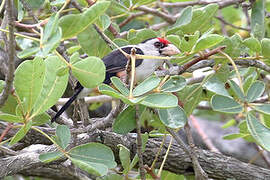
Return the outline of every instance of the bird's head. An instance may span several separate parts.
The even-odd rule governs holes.
[[[146,40],[141,43],[144,47],[148,49],[148,51],[156,51],[162,56],[170,56],[175,55],[180,53],[180,51],[176,46],[172,44],[167,40],[166,39],[157,37],[158,38],[154,38],[148,39]]]

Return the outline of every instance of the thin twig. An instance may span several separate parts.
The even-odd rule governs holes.
[[[163,19],[167,22],[171,24],[175,23],[176,19],[174,16],[167,14],[163,12],[161,12],[155,9],[147,7],[148,6],[141,6],[134,8],[137,10],[143,11],[143,12],[151,14],[159,17]]]
[[[6,83],[4,89],[1,94],[0,99],[0,107],[2,107],[5,103],[8,98],[8,97],[12,90],[12,85],[14,77],[15,65],[14,61],[15,51],[15,45],[14,30],[14,26],[13,7],[13,1],[11,0],[7,0],[6,4],[6,8],[8,17],[9,38],[9,40],[7,44],[8,55],[7,66],[8,67],[7,72],[8,70],[5,80]]]
[[[146,14],[145,12],[137,12],[139,13],[135,13],[126,18],[124,21],[119,24],[120,29],[121,28],[127,24],[132,20],[135,19],[135,18]]]
[[[220,153],[220,152],[214,145],[211,140],[207,135],[208,134],[204,133],[202,129],[198,123],[198,122],[194,116],[192,115],[190,115],[191,122],[194,128],[196,129],[198,133],[201,137],[203,141],[209,149],[213,152]]]
[[[147,179],[145,177],[145,173],[143,161],[142,143],[142,141],[141,126],[140,122],[139,107],[138,105],[135,105],[135,116],[136,122],[137,138],[137,152],[139,160],[139,166],[140,178],[143,180]]]
[[[175,8],[191,6],[200,5],[206,5],[216,3],[219,5],[219,8],[223,8],[228,6],[236,4],[240,4],[245,1],[247,0],[218,0],[214,1],[204,0],[196,0],[198,1],[194,1],[180,2],[170,3],[164,2],[163,5],[165,7]]]
[[[190,150],[190,154],[192,161],[193,166],[195,174],[195,179],[198,180],[207,180],[208,178],[208,176],[202,168],[200,164],[199,163],[197,156],[196,149],[196,147],[194,143],[188,122],[187,122],[185,126],[184,127],[187,137],[188,142],[189,144]]]
[[[235,25],[228,22],[223,18],[219,16],[215,16],[215,18],[222,22],[224,24],[232,27],[233,28],[242,30],[250,32],[251,29],[249,28],[245,28],[238,26]]]
[[[163,160],[161,164],[160,168],[158,172],[158,177],[161,177],[161,175],[165,162],[167,159],[173,140],[173,138],[174,137],[170,136],[170,141],[166,152]]]
[[[1,143],[5,136],[6,136],[10,129],[12,129],[13,125],[12,123],[8,123],[7,127],[5,128],[0,137],[0,143]]]

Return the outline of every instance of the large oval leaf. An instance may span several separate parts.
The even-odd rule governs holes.
[[[226,113],[239,113],[243,111],[243,107],[237,102],[233,99],[229,97],[218,95],[214,95],[211,100],[211,105],[213,109],[213,110]]]
[[[261,123],[257,118],[250,113],[248,113],[247,118],[247,123],[248,129],[251,134],[258,143],[264,148],[269,151],[270,151],[270,140],[269,142],[270,136],[270,129],[266,127],[262,124]]]
[[[259,81],[255,81],[250,87],[248,90],[247,95],[247,100],[248,102],[252,102],[254,101],[262,95],[265,89],[265,86],[263,82]]]
[[[88,171],[90,173],[98,175],[106,175],[109,168],[115,168],[117,164],[116,164],[112,150],[108,147],[102,144],[98,143],[90,143],[82,145],[81,145],[71,149],[69,153],[71,157],[72,162],[74,163],[84,170]]]
[[[29,122],[20,128],[18,132],[14,135],[9,144],[10,146],[13,145],[22,139],[27,133],[30,129],[32,125],[32,121],[29,121]]]
[[[156,94],[151,94],[146,97],[140,104],[150,107],[157,108],[172,108],[177,106],[178,104],[178,100],[176,96],[170,94],[164,93],[154,93]]]
[[[126,134],[130,132],[131,131],[136,128],[135,111],[135,106],[129,106],[123,110],[117,117],[113,124],[113,131],[120,134]]]
[[[87,88],[91,88],[95,87],[99,84],[102,83],[105,78],[105,66],[102,60],[96,57],[88,57],[84,59],[78,62],[77,62],[71,66],[72,72],[73,74],[83,86]]]
[[[186,81],[185,78],[184,78],[180,76],[171,76],[169,80],[168,80],[162,85],[161,90],[163,92],[174,92],[182,90],[186,85]]]
[[[84,12],[82,13],[84,14],[73,14],[67,15],[61,18],[59,24],[62,29],[63,33],[63,39],[67,39],[72,37],[76,35],[84,30],[91,24],[101,15],[106,11],[110,4],[110,2],[108,1],[99,1],[96,3]]]
[[[88,54],[88,56],[92,56],[103,57],[111,51],[110,47],[107,44],[102,38],[96,31],[93,26],[88,26],[84,31],[80,32],[77,36],[78,41],[84,52]]]
[[[217,34],[211,34],[204,37],[200,38],[199,39],[195,45],[194,50],[193,48],[193,52],[196,52],[207,49],[208,48],[210,48],[223,41],[225,37]]]
[[[159,117],[161,121],[165,126],[176,129],[177,128],[183,127],[186,123],[187,121],[187,117],[184,111],[181,107],[177,106],[177,107],[165,109],[159,109],[158,111]]]
[[[24,102],[25,108],[27,112],[31,112],[32,109],[41,91],[44,78],[45,70],[45,64],[42,58],[36,58],[33,60],[29,60],[25,61],[21,64],[19,66],[16,70],[15,74],[14,83],[16,93],[22,102]]]
[[[133,91],[133,95],[136,96],[140,96],[152,90],[158,86],[161,80],[159,80],[161,79],[155,76],[151,76],[149,77],[142,82],[137,86],[135,88]]]
[[[5,122],[17,123],[21,122],[22,123],[23,122],[23,118],[20,116],[10,114],[2,113],[0,115],[0,120],[7,121]]]
[[[216,94],[218,94],[224,96],[230,96],[225,88],[225,83],[224,83],[218,78],[219,77],[215,75],[213,76],[207,80],[207,82],[202,86],[204,87],[208,90],[215,93]]]
[[[36,102],[34,107],[33,116],[39,115],[40,114],[44,112],[56,103],[58,99],[62,96],[66,88],[68,81],[68,72],[64,73],[65,74],[58,75],[58,70],[66,66],[64,62],[63,62],[56,56],[49,56],[45,61],[46,69],[45,74],[45,78],[42,86],[42,90]]]
[[[263,104],[259,105],[255,104],[257,105],[252,106],[254,109],[265,114],[266,114],[270,115],[270,104]]]

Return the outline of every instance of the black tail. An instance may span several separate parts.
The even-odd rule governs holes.
[[[62,107],[56,114],[52,119],[51,121],[52,123],[66,110],[72,103],[77,97],[83,89],[84,88],[83,86],[79,84],[80,85],[75,88],[77,88],[76,91],[72,97],[70,97],[70,98]]]

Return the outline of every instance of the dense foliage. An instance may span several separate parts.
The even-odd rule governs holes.
[[[243,137],[247,142],[254,142],[265,150],[270,151],[270,106],[269,102],[270,62],[270,42],[269,13],[270,3],[264,0],[250,1],[220,1],[216,3],[205,1],[188,1],[182,0],[161,1],[145,0],[115,1],[101,0],[96,2],[80,0],[75,1],[61,0],[50,1],[34,0],[22,1],[16,0],[14,2],[16,13],[15,32],[18,58],[23,62],[15,69],[13,85],[14,89],[0,110],[0,118],[4,125],[8,126],[7,122],[13,124],[16,134],[10,135],[3,139],[0,145],[10,148],[15,147],[32,129],[41,133],[57,147],[55,151],[42,154],[39,157],[42,162],[48,163],[60,159],[67,158],[76,166],[95,176],[103,176],[102,179],[119,179],[126,178],[134,168],[139,160],[139,156],[131,157],[129,149],[119,143],[119,150],[120,164],[115,162],[115,155],[110,148],[102,143],[93,142],[80,144],[75,147],[77,135],[72,130],[77,126],[51,124],[49,112],[63,95],[68,87],[70,76],[75,77],[84,87],[91,88],[98,87],[99,92],[122,101],[126,105],[116,105],[121,111],[114,120],[111,131],[121,134],[126,134],[136,129],[136,120],[140,119],[143,124],[151,127],[152,131],[142,135],[143,147],[147,143],[147,139],[151,137],[163,137],[170,136],[166,128],[177,130],[183,128],[188,121],[188,116],[206,117],[209,113],[216,122],[223,117],[223,121],[227,122],[226,127],[235,126],[239,127],[239,133],[229,134],[223,138],[230,140]],[[154,37],[164,37],[181,50],[181,54],[167,58],[174,66],[166,66],[167,71],[161,70],[131,89],[117,77],[111,79],[113,87],[101,83],[105,77],[105,67],[101,58],[111,51],[125,45],[136,44],[146,39]],[[184,177],[165,172],[163,176],[167,175],[167,179],[172,178],[178,179]],[[108,175],[109,169],[114,169],[121,166],[121,172]],[[8,82],[1,80],[0,86],[1,92]],[[89,124],[79,123],[80,128],[87,128]],[[5,28],[1,28],[1,32],[9,32]],[[204,68],[198,75],[197,70]],[[29,6],[30,10],[25,7],[25,3]],[[131,56],[132,61],[137,56]],[[51,129],[55,135],[51,135]]]

